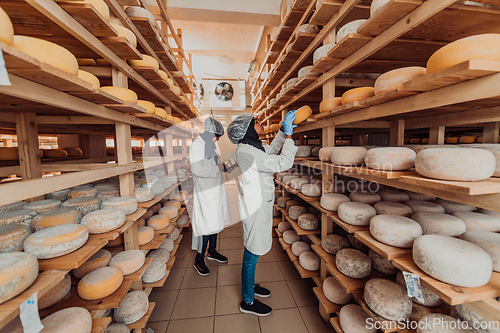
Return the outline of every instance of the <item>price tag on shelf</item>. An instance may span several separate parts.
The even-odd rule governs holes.
[[[10,82],[5,64],[5,63],[1,49],[0,50],[0,85],[5,86],[11,86],[11,82]]]
[[[20,317],[23,328],[24,333],[39,333],[44,327],[40,320],[38,309],[38,292],[33,293],[27,300],[20,305]]]
[[[424,303],[424,300],[422,292],[422,288],[420,282],[419,276],[415,274],[402,271],[406,282],[408,296],[416,298],[419,302]]]

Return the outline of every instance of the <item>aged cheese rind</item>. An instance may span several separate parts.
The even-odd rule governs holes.
[[[490,215],[483,214],[472,212],[453,212],[452,215],[462,220],[465,224],[467,231],[476,230],[483,231],[500,232],[500,220]]]
[[[106,208],[89,213],[84,216],[81,221],[82,225],[86,226],[90,234],[96,234],[105,233],[116,229],[120,227],[125,223],[126,219],[126,215],[122,210],[113,208]]]
[[[384,215],[378,215],[372,218],[370,222],[370,232],[374,238],[383,243],[392,246],[403,248],[411,248],[415,239],[422,235],[422,228],[418,223],[411,219],[402,216],[382,214]]]
[[[26,290],[36,279],[38,275],[38,270],[39,268],[37,259],[33,254],[22,252],[17,252],[15,253],[0,253],[0,304],[1,304],[11,299]]]
[[[421,225],[423,235],[432,234],[437,234],[446,236],[457,237],[464,233],[466,231],[466,227],[464,222],[458,218],[454,216],[442,213],[428,212],[419,212],[412,215],[411,218]]]
[[[41,322],[44,327],[39,333],[64,333],[68,332],[77,333],[91,333],[92,329],[92,317],[87,309],[78,307],[71,307],[56,312],[44,318]]]
[[[412,312],[412,303],[407,294],[399,285],[391,281],[383,279],[372,279],[366,283],[364,291],[364,297],[366,303],[370,309],[379,315],[390,320],[408,319]]]
[[[69,224],[51,227],[36,232],[27,237],[24,243],[24,250],[34,255],[39,259],[46,259],[58,257],[75,251],[85,244],[89,236],[89,232],[84,226],[76,224]]]
[[[25,225],[15,224],[9,224],[5,225],[0,225],[0,253],[18,252],[23,250],[23,246],[25,239],[32,233],[29,227]]]
[[[127,324],[131,324],[137,321],[143,317],[147,313],[149,306],[148,296],[145,292],[141,291],[134,291],[127,294],[122,301],[118,308],[114,309],[114,318],[116,322],[121,323]]]
[[[376,210],[371,206],[367,204],[359,202],[345,202],[340,204],[338,208],[338,213],[339,217],[342,221],[352,225],[363,226],[368,226],[372,217],[376,216]]]
[[[362,252],[354,249],[345,248],[338,251],[336,255],[336,264],[339,271],[343,274],[349,277],[354,278],[360,279],[365,278],[370,275],[371,271],[371,262],[368,256]]]
[[[377,148],[369,149],[365,156],[364,162],[369,168],[386,171],[402,171],[407,170],[413,167],[415,162],[416,153],[412,150],[408,148],[400,147],[392,147],[390,148]]]

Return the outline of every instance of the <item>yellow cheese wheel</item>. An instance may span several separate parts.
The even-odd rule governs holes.
[[[500,34],[482,34],[480,35],[467,37],[448,44],[437,51],[430,57],[427,63],[427,73],[429,74],[472,59],[479,60],[485,60],[500,61]]]
[[[422,139],[422,144],[428,144],[429,142],[429,138],[426,138]]]
[[[24,241],[31,233],[29,226],[17,224],[8,224],[4,225],[0,225],[0,253],[18,252],[23,250],[23,245]]]
[[[116,229],[120,227],[125,223],[126,219],[126,215],[122,210],[114,208],[104,208],[106,209],[97,210],[89,213],[85,215],[82,219],[80,223],[85,226],[88,230],[90,234],[99,234],[108,232]]]
[[[141,218],[136,221],[138,222],[136,222],[138,227],[141,227],[146,225],[146,221],[142,216]]]
[[[25,36],[14,36],[14,47],[22,52],[27,54],[40,61],[51,65],[64,71],[74,75],[78,75],[79,66],[77,60],[73,54],[66,49],[56,44],[37,38]]]
[[[474,136],[461,136],[459,139],[459,143],[474,143],[476,142],[476,138],[478,137]]]
[[[123,281],[123,273],[118,267],[102,267],[91,272],[84,276],[79,282],[77,288],[78,295],[85,300],[98,300],[113,294],[121,285]]]
[[[171,78],[167,78],[167,82],[169,86],[170,88],[171,86],[171,88],[175,86],[174,82]]]
[[[108,21],[110,20],[110,13],[109,8],[103,0],[84,0],[84,2],[86,2],[91,3],[94,8]]]
[[[295,112],[296,117],[292,124],[295,124],[296,125],[301,123],[311,116],[312,114],[312,110],[310,107],[306,105],[307,106],[303,106],[297,110]]]
[[[445,139],[446,143],[455,144],[453,143],[458,143],[459,139],[458,137],[449,137]]]
[[[169,206],[173,206],[177,208],[179,211],[181,208],[181,202],[177,200],[168,200],[170,201],[166,201],[163,205],[165,207]]]
[[[148,243],[153,240],[154,236],[154,229],[150,227],[146,226],[144,226],[138,228],[138,233],[139,245],[143,245]]]
[[[476,138],[476,142],[479,143],[483,143],[483,138],[484,137],[480,136]]]
[[[89,196],[89,197],[96,196],[98,191],[96,187],[90,186],[83,186],[85,187],[80,187],[72,189],[69,193],[68,195],[68,199],[73,199],[73,198]]]
[[[173,117],[173,118],[172,122],[173,121],[175,125],[179,124],[183,121],[181,119],[177,117]]]
[[[82,215],[77,209],[64,207],[56,209],[43,212],[34,217],[31,222],[31,227],[34,231],[38,231],[47,228],[59,225],[70,224],[76,224],[80,223]]]
[[[83,156],[83,152],[81,148],[75,147],[66,147],[62,149],[64,150],[68,153],[68,157],[79,157]]]
[[[156,215],[155,215],[148,219],[147,224],[147,225],[155,230],[160,230],[166,228],[170,223],[170,219],[167,215],[160,214]]]
[[[112,64],[110,62],[104,59],[97,59],[96,61],[96,65],[102,67],[108,67]]]
[[[280,128],[280,125],[278,124],[271,124],[270,126],[271,132],[278,132]]]
[[[126,215],[134,214],[137,210],[137,202],[135,198],[127,197],[115,197],[117,198],[112,198],[102,202],[101,209],[108,208],[115,208],[123,210]]]
[[[323,100],[320,104],[319,109],[320,113],[329,111],[336,107],[343,105],[342,104],[342,98],[340,97],[333,97],[335,98],[331,98]]]
[[[172,90],[175,94],[179,96],[180,94],[180,89],[177,85],[173,84],[171,88],[172,88]]]
[[[364,100],[366,99],[374,96],[374,88],[372,87],[359,87],[361,88],[357,88],[351,89],[345,92],[342,96],[342,105],[345,105],[352,102]]]
[[[93,255],[84,263],[79,267],[73,270],[73,275],[77,278],[82,278],[89,273],[100,268],[108,266],[108,264],[111,258],[111,254],[108,250],[102,249]]]
[[[157,70],[159,70],[159,65],[156,59],[148,55],[142,54],[143,59],[141,60],[128,60],[130,66],[135,67],[152,67],[156,69]]]
[[[166,114],[166,117],[164,117],[168,120],[169,120],[173,122],[173,116],[170,114]]]
[[[163,80],[167,81],[168,83],[169,77],[168,79],[168,74],[164,71],[163,70],[159,70],[159,73]]]
[[[94,75],[88,72],[80,70],[78,70],[78,77],[83,80],[91,84],[94,90],[100,88],[100,82],[98,78]]]
[[[64,158],[68,156],[68,153],[62,149],[44,149],[43,157],[46,158]]]
[[[420,138],[410,138],[410,144],[416,144],[421,143],[422,139]]]
[[[118,32],[118,36],[126,38],[131,45],[135,47],[137,47],[137,39],[135,35],[132,31],[127,28],[123,27],[123,26],[111,23],[111,26]]]
[[[136,104],[145,109],[148,114],[154,114],[156,109],[156,106],[151,102],[143,100],[138,100]]]
[[[16,147],[0,147],[0,161],[18,161],[19,159],[19,155],[18,148]]]
[[[122,100],[125,102],[137,103],[138,99],[137,94],[133,91],[129,89],[126,88],[107,86],[103,87],[101,87],[101,90]]]
[[[39,269],[37,258],[32,254],[24,252],[14,253],[0,253],[0,304],[5,302],[16,296],[26,290],[36,279],[38,275],[38,267]]]
[[[96,61],[93,59],[88,59],[78,58],[77,61],[79,66],[96,66]]]
[[[9,45],[14,45],[13,36],[14,38],[14,29],[9,17],[5,11],[0,7],[0,41]]]
[[[52,288],[43,296],[38,300],[38,309],[41,310],[49,307],[55,304],[64,298],[70,292],[71,286],[71,278],[69,274],[66,274],[61,282]]]
[[[56,199],[48,199],[44,200],[40,200],[25,204],[22,209],[34,210],[39,213],[41,213],[50,210],[59,208],[61,205],[61,201],[60,201]]]
[[[33,254],[39,259],[45,259],[58,257],[72,252],[78,249],[85,244],[88,238],[89,234],[88,230],[84,226],[77,224],[69,224],[51,227],[36,232],[27,237],[24,243],[24,251]]]
[[[108,265],[111,267],[115,267],[121,270],[124,276],[129,275],[137,271],[144,265],[145,261],[145,254],[140,250],[126,250],[128,251],[123,251],[117,254],[111,258]]]
[[[413,67],[406,67],[393,70],[385,73],[380,76],[375,82],[374,89],[375,95],[381,94],[397,89],[402,89],[403,83],[424,75],[426,74],[426,68],[415,66]]]

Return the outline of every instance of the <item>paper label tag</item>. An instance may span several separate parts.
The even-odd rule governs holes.
[[[419,302],[424,303],[424,300],[422,292],[422,288],[420,282],[419,276],[415,274],[402,271],[406,282],[408,296],[416,298]]]
[[[5,64],[5,63],[1,49],[0,50],[0,85],[7,86],[11,86],[11,82],[10,82]]]
[[[33,293],[27,300],[20,305],[20,317],[24,332],[25,333],[39,333],[44,327],[40,320],[38,309],[38,292]]]

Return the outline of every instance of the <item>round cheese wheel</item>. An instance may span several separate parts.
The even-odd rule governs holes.
[[[76,57],[66,49],[54,43],[37,38],[25,36],[14,36],[13,40],[15,48],[24,53],[40,61],[48,64],[74,75],[78,75],[79,66]]]
[[[78,65],[81,66],[95,66],[97,65],[95,60],[94,59],[78,58],[77,59]]]
[[[416,153],[412,150],[408,148],[400,147],[391,147],[389,148],[375,148],[371,149],[366,153],[364,161],[366,165],[370,168],[379,170],[390,171],[402,171],[407,170],[413,167],[415,162]]]
[[[494,155],[489,151],[482,149],[467,148],[447,149],[437,149],[427,149],[420,152],[415,159],[415,169],[421,176],[437,179],[456,181],[479,181],[487,179],[495,173],[496,165],[496,160]]]
[[[15,253],[0,253],[0,304],[1,304],[11,299],[26,290],[36,279],[38,275],[38,270],[39,268],[37,258],[30,253],[22,252],[17,252]]]
[[[149,307],[149,303],[147,294],[142,291],[132,291],[125,296],[118,308],[114,309],[114,318],[117,323],[123,323],[128,325],[133,323],[137,321],[143,317],[147,312]]]
[[[338,304],[346,304],[350,302],[352,298],[351,294],[346,292],[334,277],[330,276],[324,280],[322,286],[324,295],[327,299],[333,303]]]
[[[154,237],[154,229],[150,227],[146,226],[142,226],[144,227],[139,227],[138,230],[139,245],[143,245],[148,243],[152,241]]]
[[[148,10],[144,8],[137,6],[130,6],[125,9],[125,13],[130,17],[140,17],[147,18],[153,27],[157,26],[156,25],[156,21],[154,15]]]
[[[154,113],[159,116],[165,119],[168,119],[168,115],[167,112],[163,109],[155,107],[155,111]]]
[[[23,207],[24,210],[33,210],[39,213],[59,208],[61,205],[61,201],[54,199],[48,199],[46,200],[40,200],[25,204]]]
[[[96,210],[98,210],[101,205],[101,201],[96,197],[90,197],[86,196],[84,197],[77,197],[63,202],[61,206],[64,207],[74,208],[79,211],[82,215],[85,215]]]
[[[335,98],[331,98],[323,100],[320,104],[319,109],[320,113],[331,111],[334,108],[342,105],[341,100],[343,99],[340,97],[333,97]]]
[[[365,278],[370,275],[371,271],[371,262],[368,256],[362,252],[357,250],[348,248],[340,249],[336,254],[336,264],[339,271],[343,274],[349,277],[354,278],[360,279]]]
[[[276,199],[277,203],[277,205],[281,208],[285,208],[287,200],[288,201],[292,199],[289,197],[280,197]]]
[[[492,260],[486,251],[474,244],[461,240],[446,236],[438,235],[425,235],[416,239],[413,246],[413,258],[416,264],[421,270],[434,278],[443,282],[463,287],[479,287],[489,282],[492,272]]]
[[[48,291],[45,295],[39,298],[38,303],[38,309],[41,310],[49,307],[55,304],[64,298],[69,294],[71,287],[71,278],[69,274],[66,274],[61,282],[60,282],[55,286]]]
[[[437,199],[435,198],[437,197],[428,195],[410,191],[404,191],[404,193],[406,193],[410,199],[410,200],[423,201],[433,201]]]
[[[73,275],[77,278],[82,278],[89,273],[102,267],[106,267],[111,259],[111,253],[107,250],[101,249],[93,255],[84,263],[79,267],[73,270]]]
[[[17,161],[19,160],[19,156],[18,147],[0,147],[0,161]]]
[[[92,5],[106,21],[109,21],[110,19],[110,15],[109,8],[103,0],[84,0],[83,2],[91,3]]]
[[[27,237],[24,243],[24,251],[33,254],[39,259],[46,259],[58,257],[72,252],[83,246],[86,242],[89,236],[89,232],[84,226],[77,224],[69,224],[65,225],[60,225],[44,229],[36,232]]]
[[[75,147],[66,147],[62,149],[68,153],[68,157],[78,157],[83,156],[83,152],[81,148]],[[99,88],[94,88],[97,89]]]
[[[31,233],[30,227],[25,225],[17,224],[8,224],[6,225],[0,225],[0,253],[18,252],[23,250],[23,245],[24,241]]]
[[[155,70],[159,70],[159,65],[156,59],[148,55],[144,54],[142,54],[143,59],[141,60],[128,60],[129,65],[133,67],[151,67],[157,69]]]
[[[288,176],[284,176],[282,180],[283,184],[288,185],[290,185],[292,179],[296,178],[300,178],[298,176],[290,175],[286,175]]]
[[[443,199],[437,199],[436,202],[440,205],[444,207],[447,214],[450,214],[454,212],[470,212],[475,211],[476,207],[464,204],[454,202]]]
[[[177,219],[176,224],[178,226],[184,226],[188,224],[189,222],[189,218],[187,214],[183,214]],[[273,208],[274,210],[274,207]]]
[[[31,226],[34,231],[38,231],[50,227],[67,224],[77,224],[81,222],[82,215],[79,211],[73,208],[64,207],[43,212],[37,215],[33,218],[31,222]]]
[[[460,148],[455,145],[416,145],[412,147],[408,147],[415,151],[417,154],[421,151],[428,149],[445,148],[455,148],[453,149]]]
[[[96,184],[95,187],[96,189],[97,187],[98,191],[114,189],[119,189],[119,185],[116,183],[103,183],[99,184]]]
[[[327,44],[320,47],[313,53],[313,64],[316,65],[317,61],[318,63],[320,59],[324,57],[327,57],[330,50],[334,48],[337,45],[334,43],[330,44]]]
[[[131,30],[120,25],[111,23],[111,26],[118,32],[118,36],[125,38],[135,49],[137,46],[137,39],[135,35]]]
[[[136,104],[141,107],[145,109],[148,114],[154,114],[156,110],[156,106],[151,102],[143,100],[138,100]]]
[[[300,146],[296,147],[298,148],[296,155],[296,157],[309,157],[311,153],[311,147],[309,146]]]
[[[450,137],[446,138],[445,142],[450,144],[454,144],[458,143],[459,139],[458,137]]]
[[[325,148],[321,148],[319,154],[319,159],[324,162],[330,162],[331,160],[331,155],[332,149],[335,147],[323,147]]]
[[[350,201],[362,203],[370,205],[374,205],[376,203],[381,201],[381,197],[379,194],[371,192],[360,191],[356,191],[349,194]]]
[[[78,77],[83,80],[91,84],[93,89],[95,90],[100,88],[100,82],[98,78],[94,75],[88,72],[80,70],[78,70]],[[82,155],[77,155],[80,156]]]
[[[293,229],[290,223],[285,221],[284,222],[280,222],[278,225],[278,231],[281,233],[283,233],[288,230],[292,230]]]
[[[452,315],[456,316],[463,322],[467,322],[470,327],[475,327],[480,328],[475,331],[469,331],[470,333],[474,332],[483,333],[498,333],[499,329],[487,330],[489,324],[491,328],[491,324],[481,316],[475,312],[471,310],[462,304],[452,307]],[[484,331],[481,327],[486,328]]]
[[[321,184],[303,184],[301,188],[301,192],[305,195],[311,197],[320,197],[322,193],[322,189]]]
[[[305,213],[307,214],[301,214],[298,218],[298,226],[301,228],[305,230],[314,230],[318,229],[319,225],[319,220],[317,216],[311,214]]]
[[[117,198],[112,198],[102,202],[101,207],[103,209],[108,208],[112,208],[121,209],[126,215],[130,215],[136,212],[138,207],[137,205],[137,201],[135,198],[127,197],[115,197]]]
[[[411,248],[415,239],[422,235],[422,230],[421,225],[411,219],[402,216],[392,215],[377,215],[370,220],[370,232],[374,238],[383,243],[392,246],[403,248]]]
[[[334,193],[327,193],[322,195],[320,202],[321,207],[328,210],[333,211],[337,211],[340,204],[344,203],[345,202],[350,202],[350,198],[342,194]]]
[[[413,212],[413,213],[422,212],[428,212],[445,213],[445,209],[440,205],[433,202],[425,201],[413,200],[411,200],[404,203],[411,208]]]
[[[422,233],[425,235],[430,234],[435,234],[449,236],[454,237],[458,237],[466,231],[466,227],[464,222],[458,218],[454,216],[442,213],[430,212],[421,211],[413,214],[411,218],[421,225],[422,229]]]
[[[340,219],[345,222],[352,225],[363,226],[368,226],[372,217],[376,216],[376,210],[371,206],[367,204],[359,202],[345,202],[340,204],[338,208],[338,214]]]
[[[371,264],[372,268],[373,268],[381,273],[388,275],[396,275],[399,271],[399,269],[392,264],[392,262],[376,252],[371,249],[370,249],[368,253],[368,255],[371,261]]]
[[[165,71],[161,70],[160,70],[158,71],[163,80],[166,81],[169,86],[171,86],[171,84],[168,84],[168,81],[172,79],[169,79],[168,75]]]
[[[43,149],[43,158],[64,158],[68,156],[68,154],[65,150],[61,149]]]
[[[288,172],[280,172],[276,174],[276,177],[278,181],[282,181],[284,176],[290,175],[290,173]]]
[[[127,325],[119,323],[111,323],[106,329],[104,333],[130,333],[130,329],[127,326]]]
[[[32,218],[33,219],[37,214],[36,210],[27,209],[22,209],[22,210],[3,212],[5,213],[0,213],[0,225],[13,224],[13,223],[18,224],[27,225],[27,226],[31,225]]]
[[[150,251],[147,255],[148,258],[152,258],[153,261],[157,261],[165,265],[170,259],[170,252],[166,249],[162,248],[158,248],[160,249],[157,249]]]
[[[342,41],[345,37],[351,33],[356,33],[359,27],[360,28],[367,20],[365,19],[359,19],[361,20],[356,20],[348,23],[343,26],[338,30],[337,35],[337,42],[338,42]]]
[[[363,164],[365,155],[367,151],[365,147],[332,147],[331,152],[331,160],[332,164],[349,166],[352,165],[359,165]]]
[[[383,189],[379,191],[378,192],[378,193],[383,201],[398,202],[405,202],[409,201],[409,196],[405,193],[397,190]]]
[[[12,212],[13,211],[21,210],[23,206],[27,204],[26,203],[25,201],[18,201],[20,202],[15,202],[7,205],[1,206],[0,207],[0,213]]]
[[[301,189],[303,185],[310,183],[311,182],[307,180],[302,178],[296,178],[291,180],[290,185],[293,189],[297,189],[299,190]]]
[[[176,207],[178,211],[179,210],[181,209],[181,202],[177,200],[170,200],[166,201],[163,205],[163,207],[172,206]]]
[[[485,60],[500,61],[500,51],[496,46],[500,41],[500,34],[481,34],[460,39],[444,46],[434,53],[429,59],[427,63],[427,73],[429,74],[445,68],[450,67],[468,60]]]
[[[90,234],[96,234],[105,233],[116,229],[120,227],[125,223],[126,219],[126,215],[122,210],[113,208],[107,208],[88,213],[81,219],[81,224],[88,228]]]
[[[300,215],[308,213],[307,212],[307,208],[306,208],[302,206],[292,206],[288,211],[290,219],[297,221]]]
[[[341,328],[344,333],[377,333],[375,326],[371,327],[366,325],[367,321],[370,317],[364,309],[360,306],[356,304],[347,304],[340,309],[339,316],[339,320]]]
[[[153,199],[154,199],[155,196],[153,192],[151,192],[148,188],[144,188],[140,187],[135,189],[135,199],[136,199],[138,203],[147,202]]]
[[[174,242],[179,238],[180,234],[180,232],[178,228],[176,227],[174,227],[170,233],[169,232],[168,237],[172,239]]]
[[[496,165],[495,172],[493,176],[496,177],[500,177],[500,145],[498,144],[471,144],[469,145],[464,145],[464,147],[469,148],[478,148],[485,149],[493,153],[496,159]]]
[[[306,251],[302,253],[301,253],[299,257],[299,263],[301,267],[309,271],[315,271],[319,270],[321,262],[321,260],[318,255],[314,252],[310,251]]]
[[[306,76],[319,76],[319,73],[315,73],[311,72],[311,68],[312,70],[313,66],[304,66],[306,67],[302,67],[298,72],[298,77],[299,81]]]
[[[403,204],[395,202],[378,202],[373,206],[375,209],[378,215],[384,214],[393,215],[397,215],[405,217],[409,217],[411,216],[413,212],[412,212],[411,208]]]
[[[472,212],[454,212],[450,214],[458,218],[464,222],[466,227],[466,231],[476,230],[483,231],[500,232],[500,220],[490,215]]]
[[[158,261],[152,261],[142,277],[142,281],[145,283],[153,283],[158,281],[164,278],[167,272],[166,264],[162,262]]]
[[[490,256],[493,262],[493,270],[499,273],[500,269],[500,234],[494,232],[482,231],[468,231],[464,233],[460,236],[460,239],[467,241],[476,245],[480,247],[487,252]]]
[[[166,228],[170,223],[170,219],[168,216],[161,214],[157,215],[155,215],[148,219],[147,221],[147,225],[155,230],[160,230]]]
[[[367,253],[369,252],[369,247],[356,238],[355,238],[354,234],[347,234],[347,238],[349,245],[353,248],[362,252]]]
[[[174,243],[173,239],[166,237],[163,242],[160,244],[159,248],[164,249],[165,249],[170,252],[172,251],[174,247]]]
[[[308,251],[311,251],[311,247],[308,243],[300,241],[297,241],[292,244],[291,249],[292,253],[296,256],[299,257],[301,253]]]
[[[118,189],[102,189],[104,190],[99,190],[96,196],[102,201],[104,201],[108,200],[112,198],[119,197],[120,193],[120,190]]]
[[[414,79],[418,77],[426,74],[426,68],[420,67],[414,66],[416,67],[406,67],[397,69],[387,72],[383,74],[376,80],[374,85],[375,95],[382,94],[394,90],[398,89],[402,89],[403,83]]]
[[[114,293],[121,285],[123,281],[123,274],[121,270],[116,267],[110,266],[99,268],[85,275],[79,282],[77,288],[78,295],[83,299],[88,300],[96,300],[104,298]]]
[[[312,148],[311,152],[311,156],[318,157],[319,157],[319,152],[321,148],[322,147],[315,147],[313,148]]]
[[[289,79],[286,84],[286,88],[288,89],[294,87],[296,86],[294,85],[298,82],[298,78],[291,78],[293,79]]]
[[[129,89],[126,88],[107,86],[103,87],[101,87],[101,90],[107,93],[124,101],[125,102],[137,103],[138,98],[136,93],[133,91]]]
[[[367,99],[374,96],[374,88],[372,87],[359,87],[361,88],[357,88],[351,89],[345,92],[342,96],[341,102],[343,106],[344,105],[357,101],[359,101]]]
[[[422,296],[424,300],[424,302],[420,302],[420,301],[413,297],[411,297],[411,300],[415,303],[426,306],[431,307],[438,306],[442,304],[443,300],[436,294],[427,288],[425,286],[421,285],[422,289]],[[400,270],[397,274],[396,281],[403,289],[406,293],[407,289],[405,279],[403,274]]]
[[[459,139],[459,143],[468,144],[477,142],[476,141],[476,136],[461,136]]]
[[[71,307],[56,312],[44,318],[41,322],[44,327],[39,333],[64,333],[68,332],[77,333],[91,333],[92,329],[92,317],[87,309],[79,307]]]
[[[366,283],[364,291],[364,298],[367,305],[372,311],[381,316],[390,320],[408,319],[412,312],[412,302],[403,288],[394,282],[384,279],[372,279]]]
[[[300,26],[299,27],[296,32],[296,35],[297,37],[300,33],[304,33],[315,34],[319,32],[319,28],[317,25],[309,24],[304,24]]]
[[[109,266],[118,268],[122,271],[123,275],[128,275],[133,273],[140,269],[144,265],[145,257],[144,253],[140,250],[127,250],[122,252],[121,252],[112,257],[108,264]]]
[[[492,216],[498,219],[500,219],[500,212],[489,210],[481,208],[479,208],[478,211],[480,213]]]
[[[295,242],[299,241],[300,240],[300,236],[293,230],[288,230],[283,233],[283,241],[288,244],[291,245]]]
[[[91,186],[85,186],[87,187],[82,187],[73,189],[69,192],[68,197],[68,199],[72,199],[72,198],[88,196],[94,197],[96,196],[98,191],[95,187]]]
[[[330,234],[323,237],[322,236],[321,245],[324,251],[330,254],[336,255],[336,253],[340,250],[344,248],[348,248],[349,246],[347,239],[339,235],[334,234]]]
[[[167,216],[171,219],[174,219],[178,214],[178,210],[176,206],[172,206],[168,205],[170,206],[165,206],[159,209],[158,214],[166,215]]]
[[[13,39],[14,35],[14,31],[13,26],[8,15],[7,14],[1,7],[0,9],[0,41],[9,45],[14,46],[14,41]]]
[[[294,112],[296,117],[293,122],[294,125],[297,125],[301,123],[311,116],[312,114],[312,110],[309,106],[305,105],[306,106],[303,106]]]

